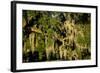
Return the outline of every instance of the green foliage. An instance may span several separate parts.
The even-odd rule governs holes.
[[[78,24],[79,30],[80,28],[82,32],[84,36],[83,36],[80,34],[78,34],[77,39],[78,43],[81,44],[87,44],[89,47],[91,43],[90,44],[91,40],[91,36],[90,38],[91,34],[90,29],[90,25],[89,24],[85,24],[84,26],[84,24],[80,24],[79,26]]]

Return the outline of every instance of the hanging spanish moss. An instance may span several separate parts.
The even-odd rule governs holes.
[[[56,61],[57,60],[62,61],[79,60],[86,60],[91,58],[91,46],[90,48],[91,42],[90,44],[91,40],[90,34],[91,28],[90,29],[91,22],[91,14],[87,13],[79,13],[65,12],[61,12],[43,11],[39,11],[27,10],[23,10],[22,16],[23,15],[22,19],[23,21],[22,20],[23,38],[23,63],[34,62],[52,61]]]

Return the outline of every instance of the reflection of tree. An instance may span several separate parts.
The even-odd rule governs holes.
[[[81,26],[77,24],[82,24],[84,26],[88,26],[83,24],[90,24],[90,14],[84,13],[71,13],[65,12],[67,13],[59,12],[42,11],[37,11],[23,10],[23,52],[24,62],[35,61],[39,61],[54,60],[58,59],[69,60],[71,59],[71,57],[70,53],[74,51],[75,55],[73,55],[77,58],[72,57],[72,59],[80,59],[82,57],[80,55],[81,50],[80,52],[77,52],[77,48],[79,48],[80,48],[80,44],[78,44],[77,39],[76,34],[80,35],[81,36],[82,34],[85,35],[80,31],[80,33],[74,31],[77,31],[77,28],[74,27],[78,26],[76,27],[80,26],[79,29],[81,28]],[[78,58],[78,54],[80,57],[80,58]],[[91,30],[86,29],[89,31]],[[83,38],[78,37],[81,39]],[[79,38],[78,41],[80,41]],[[87,37],[86,38],[87,40]]]

